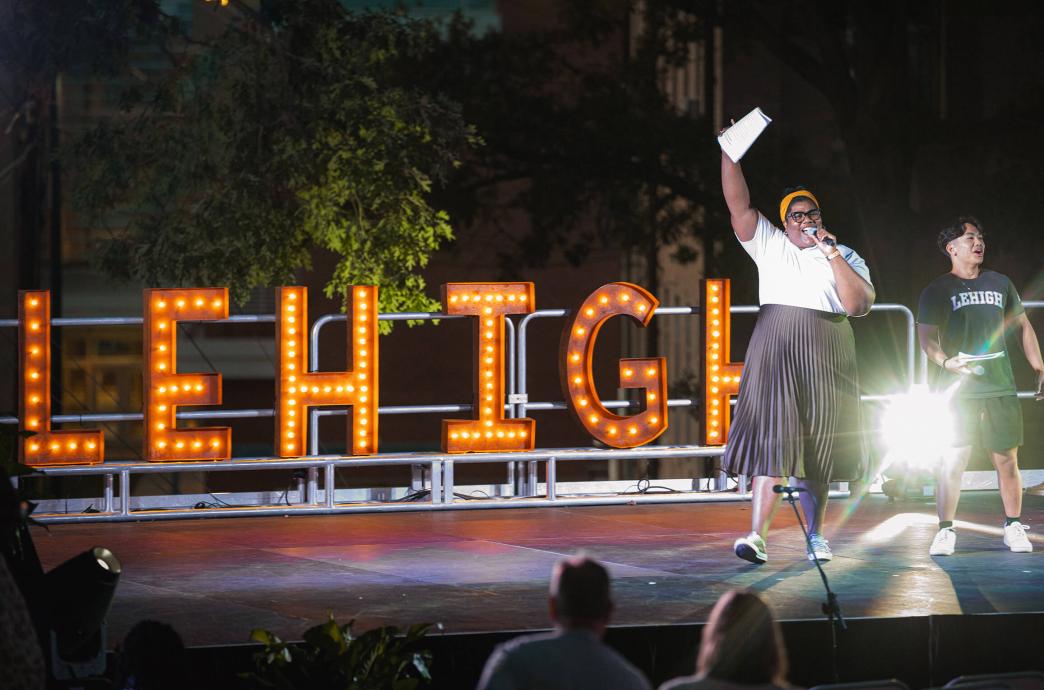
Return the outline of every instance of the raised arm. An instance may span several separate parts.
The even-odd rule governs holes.
[[[737,237],[742,241],[748,241],[753,239],[758,221],[758,212],[751,207],[749,190],[740,165],[731,161],[723,150],[722,155],[721,171],[722,187],[725,200],[729,209],[732,227]]]
[[[1016,327],[1020,330],[1020,339],[1023,351],[1028,363],[1037,376],[1035,400],[1044,400],[1044,365],[1038,340],[1032,325],[1024,312],[1015,318]]]

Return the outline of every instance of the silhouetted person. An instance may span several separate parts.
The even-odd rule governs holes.
[[[43,574],[26,526],[24,504],[12,486],[7,473],[0,469],[0,675],[0,686],[14,690],[42,690],[46,682],[45,664],[37,631],[26,600],[27,592],[35,591],[33,586]]]
[[[789,687],[786,681],[788,662],[780,631],[770,608],[757,593],[745,590],[732,590],[722,595],[714,606],[709,620],[703,632],[694,675],[674,679],[660,686],[659,690],[728,690],[737,687],[771,689]]]
[[[480,690],[648,690],[650,685],[640,671],[601,640],[613,610],[608,573],[603,566],[588,558],[574,557],[560,561],[555,565],[550,586],[549,613],[555,628],[553,632],[520,637],[499,645],[488,659],[478,686]]]
[[[170,625],[152,620],[143,620],[134,625],[125,637],[118,656],[118,677],[115,686],[118,690],[183,690],[189,686],[184,646],[181,638]]]

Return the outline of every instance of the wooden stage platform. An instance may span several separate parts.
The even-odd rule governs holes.
[[[788,506],[782,507],[769,540],[770,563],[756,567],[733,556],[731,541],[749,528],[749,502],[368,514],[286,518],[218,519],[49,526],[32,532],[47,570],[90,546],[107,546],[122,560],[123,572],[108,620],[111,645],[117,643],[134,622],[148,617],[173,624],[189,646],[245,644],[252,627],[265,627],[287,639],[299,639],[302,631],[332,614],[340,621],[356,620],[361,629],[382,624],[439,623],[445,633],[498,633],[547,627],[546,590],[553,562],[581,550],[603,561],[612,572],[617,609],[613,624],[625,630],[678,625],[697,631],[717,597],[728,588],[747,587],[763,592],[783,621],[820,621],[823,593],[818,574],[805,557],[800,533]],[[929,499],[892,502],[880,495],[831,502],[828,533],[836,556],[825,568],[853,630],[870,621],[976,614],[1036,614],[1044,612],[1044,529],[1029,532],[1037,550],[1031,554],[1013,554],[1001,543],[1002,510],[997,492],[966,492],[962,500],[957,555],[933,559],[926,553],[935,529],[934,506]],[[1044,497],[1026,496],[1023,513],[1026,524],[1044,527]],[[817,623],[817,634],[830,634],[825,623]],[[669,673],[662,663],[655,676]]]

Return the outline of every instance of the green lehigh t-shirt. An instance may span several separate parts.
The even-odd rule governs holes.
[[[1019,295],[1008,277],[994,271],[983,270],[977,279],[967,280],[948,273],[937,278],[921,292],[918,313],[918,323],[938,326],[942,349],[949,357],[961,353],[976,355],[1004,352],[1006,356],[974,363],[985,370],[983,375],[965,376],[931,366],[930,383],[933,390],[945,389],[958,379],[962,380],[957,396],[968,398],[987,398],[1016,394],[1016,388],[1004,336],[1006,324],[1024,311]]]

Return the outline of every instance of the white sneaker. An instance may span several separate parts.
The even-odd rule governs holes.
[[[1033,552],[1033,547],[1026,535],[1027,527],[1020,522],[1014,522],[1004,527],[1004,533],[1003,542],[1013,552],[1024,553]]]
[[[767,548],[764,539],[755,532],[752,532],[745,537],[741,537],[734,542],[734,549],[737,556],[754,564],[762,564],[767,562]]]
[[[832,558],[832,552],[829,545],[828,540],[818,533],[813,533],[809,535],[809,541],[812,547],[812,551],[807,554],[809,560],[816,560],[822,562],[830,561]]]
[[[935,536],[929,550],[930,556],[949,556],[954,553],[956,542],[956,530],[952,527],[947,527],[939,530]]]

